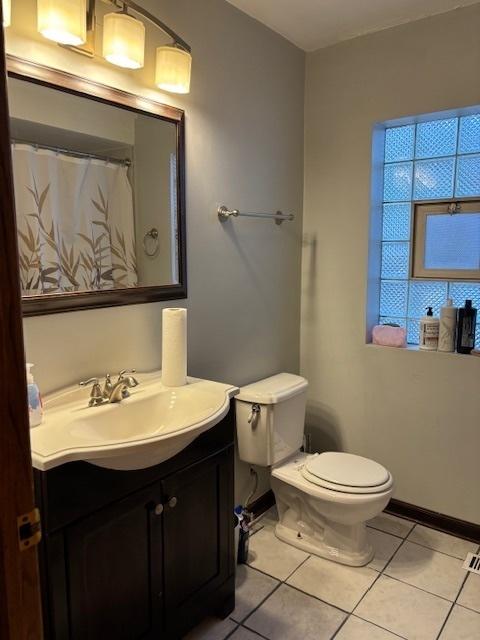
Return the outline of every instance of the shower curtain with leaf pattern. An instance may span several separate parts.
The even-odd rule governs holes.
[[[12,149],[22,295],[99,290],[133,287],[137,284],[133,198],[127,167],[121,164],[90,158],[80,158],[25,144],[13,144]]]

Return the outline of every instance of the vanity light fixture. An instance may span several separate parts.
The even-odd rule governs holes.
[[[103,57],[112,64],[125,68],[132,69],[138,69],[144,67],[145,37],[145,25],[139,20],[129,15],[125,6],[123,11],[119,12],[108,13],[104,16],[103,37]]]
[[[156,53],[156,72],[155,83],[160,89],[175,93],[184,94],[188,94],[190,90],[190,84],[192,57],[189,52],[175,45],[171,46],[162,46],[157,48]]]
[[[11,0],[2,0],[3,27],[5,28],[9,27],[11,23]]]
[[[71,46],[78,46],[84,44],[87,38],[87,0],[37,0],[37,21],[38,31],[46,38],[54,41],[59,44]]]
[[[144,66],[145,46],[145,21],[148,21],[172,39],[171,43],[157,48],[155,82],[156,86],[165,91],[183,94],[189,93],[192,61],[191,48],[183,39],[159,19],[132,0],[103,0],[121,11],[108,13],[104,16],[103,27],[103,57],[112,64],[129,69],[139,69]],[[38,31],[45,37],[75,52],[90,57],[94,57],[95,0],[37,0]],[[132,16],[132,12],[137,14],[143,21]],[[5,6],[11,0],[2,0]]]

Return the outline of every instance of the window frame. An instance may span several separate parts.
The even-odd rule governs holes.
[[[425,246],[425,234],[427,215],[454,215],[458,213],[464,213],[480,214],[480,197],[474,198],[422,201],[412,203],[411,255],[410,260],[410,279],[417,280],[467,281],[480,282],[480,268],[472,270],[462,269],[429,269],[424,266]]]

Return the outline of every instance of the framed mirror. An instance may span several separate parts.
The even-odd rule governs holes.
[[[22,295],[24,315],[38,315],[85,309],[186,298],[186,279],[184,114],[182,110],[7,55],[11,140]]]

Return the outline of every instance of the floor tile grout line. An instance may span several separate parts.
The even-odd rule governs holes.
[[[246,627],[248,626],[241,625],[242,628],[265,640],[271,640],[266,636],[251,628]]]
[[[387,561],[379,573],[379,575],[375,581],[372,585],[376,583],[378,579],[381,575],[385,575],[384,573],[387,568],[405,543],[406,539],[405,537],[400,544]],[[368,588],[367,592],[370,590]]]
[[[455,601],[427,590],[423,588],[409,583],[396,577],[394,577],[388,574],[382,574],[386,577],[400,583],[423,592],[429,595],[440,599],[449,603],[455,604]]]
[[[359,615],[356,611],[363,600],[380,578],[382,575],[394,580],[396,580],[384,572],[388,567],[397,554],[407,541],[407,537],[402,539],[402,542],[395,551],[380,572],[376,580],[372,584],[359,601],[354,609],[350,615],[357,617],[371,624],[376,624],[368,620],[366,620]],[[375,625],[384,630],[395,635],[399,635],[391,630],[380,626],[381,625]],[[397,581],[407,585],[414,589],[419,588],[399,580]],[[446,618],[447,620],[453,607],[454,603],[452,601],[451,605],[452,605]],[[440,596],[436,596],[436,594],[431,594],[429,592],[425,592],[437,597],[442,597]],[[403,638],[402,636],[398,636],[399,638]],[[410,530],[413,531],[414,527]],[[423,591],[425,590],[419,589]]]
[[[414,525],[405,537],[403,537],[375,527],[370,528],[392,536],[401,540],[398,548],[394,551],[381,570],[369,568],[377,573],[376,578],[362,596],[351,612],[345,610],[310,593],[304,591],[286,582],[312,557],[311,553],[283,580],[254,567],[248,566],[262,574],[279,581],[276,586],[240,623],[234,622],[244,628],[256,634],[260,637],[270,640],[254,629],[247,626],[248,619],[283,585],[290,587],[301,593],[337,610],[346,615],[343,621],[330,639],[332,640],[337,636],[341,629],[352,616],[364,621],[404,640],[403,637],[392,631],[377,624],[363,618],[355,612],[362,601],[377,582],[380,576],[384,575],[389,578],[414,589],[416,589],[450,603],[451,606],[439,633],[440,635],[444,627],[447,622],[468,577],[468,571],[461,585],[454,601],[416,586],[387,574],[385,571],[405,543],[409,542],[430,550],[437,553],[460,560],[459,558],[415,542],[408,539],[418,523],[414,523]],[[266,529],[265,525],[254,533]],[[239,628],[237,627],[232,633],[232,634]]]
[[[446,626],[455,606],[459,606],[461,605],[457,605],[457,601],[462,591],[468,577],[468,571],[467,574],[464,578],[461,585],[456,597],[452,604],[444,621],[437,636],[436,640],[439,640],[443,631]]]
[[[368,525],[369,528],[401,540],[398,547],[387,560],[381,570],[365,565],[378,575],[362,596],[351,612],[345,610],[310,593],[304,591],[287,582],[313,555],[309,554],[285,579],[281,579],[253,566],[247,564],[248,568],[278,582],[275,586],[240,622],[228,617],[235,626],[223,639],[231,638],[239,629],[244,629],[256,636],[265,640],[272,640],[251,627],[247,626],[248,619],[283,585],[293,589],[330,607],[345,615],[344,619],[329,640],[334,640],[351,617],[356,618],[395,636],[402,640],[406,639],[393,631],[364,618],[356,613],[360,604],[382,575],[412,588],[416,589],[450,603],[449,611],[436,638],[439,639],[456,605],[474,613],[480,613],[476,610],[459,603],[458,600],[464,588],[470,572],[467,571],[456,596],[454,601],[416,586],[385,573],[385,571],[406,542],[425,548],[458,560],[462,559],[453,555],[414,541],[410,537],[418,523],[414,523],[414,525],[405,537]],[[263,530],[268,530],[267,525],[261,525],[251,536]],[[480,547],[476,548],[476,553],[480,553]],[[423,525],[426,529],[432,529]]]
[[[405,536],[405,537],[401,535],[393,533],[390,531],[386,531],[385,529],[381,529],[377,526],[374,526],[369,524],[368,526],[367,524],[367,529],[369,528],[379,532],[384,533],[403,540],[407,537]],[[408,532],[407,536],[410,534]]]
[[[308,554],[307,558],[306,558],[298,565],[296,569],[291,572],[283,582],[286,583],[312,556],[310,555],[312,554]]]
[[[287,583],[282,583],[286,586],[304,595],[322,603],[323,604],[340,612],[348,616],[352,613],[332,603],[322,599],[295,586]]]
[[[279,581],[277,585],[272,589],[272,591],[267,594],[249,613],[244,616],[240,622],[235,621],[232,617],[231,619],[238,624],[243,625],[249,617],[265,603],[278,589],[282,584],[285,584],[283,582]]]
[[[376,570],[379,572],[377,573],[383,574],[385,570],[401,547],[402,547],[403,543],[406,540],[402,540],[402,541],[399,545],[391,554],[387,559],[383,566],[380,570]],[[368,566],[371,564],[369,563],[370,564],[366,566]]]
[[[460,558],[459,557],[447,552],[436,549],[425,544],[420,543],[410,539],[408,536],[405,540],[405,541],[416,545],[446,556],[449,557],[459,560],[463,562],[465,559],[464,557]]]
[[[226,638],[231,638],[233,634],[234,634],[240,629],[244,629],[256,636],[263,639],[264,640],[271,640],[257,631],[240,624],[236,627],[236,629],[231,632],[224,640],[228,639]]]
[[[236,623],[235,622],[236,626],[225,636],[224,637],[222,640],[227,640],[227,638],[229,638],[239,629],[240,625],[239,625]],[[231,618],[228,619],[231,620]],[[234,622],[233,619],[232,621]]]
[[[250,632],[252,632],[258,635],[260,637],[265,639],[263,640],[272,640],[272,639],[259,633],[260,632],[256,631],[251,627],[249,627],[245,624],[242,625],[242,627]]]
[[[402,640],[406,640],[405,638],[388,629],[370,621],[366,620],[360,616],[331,603],[322,599],[295,586],[287,583],[286,581],[281,581],[269,595],[247,615],[243,622],[239,624],[249,630],[254,631],[253,627],[248,627],[247,622],[251,615],[264,604],[267,599],[268,599],[283,585],[293,589],[298,592],[342,613],[346,615],[341,624],[330,639],[331,640],[337,635],[340,630],[351,616],[356,617],[396,636]],[[378,574],[371,586],[367,590],[355,607],[356,608],[365,595],[373,586],[380,576],[381,574],[375,570],[372,570]],[[307,558],[302,563],[302,564],[306,562]],[[295,573],[294,571],[289,577]],[[259,636],[264,637],[260,633]]]
[[[460,558],[450,553],[445,552],[422,543],[412,540],[410,537],[416,527],[417,526],[423,526],[428,529],[433,531],[437,531],[436,529],[432,529],[423,525],[419,525],[416,523],[414,527],[409,531],[406,537],[402,537],[402,536],[371,525],[367,525],[367,527],[375,530],[392,536],[402,540],[430,550],[454,558],[458,560],[464,560],[464,558]],[[453,536],[450,534],[445,534],[462,541],[467,542],[471,542],[457,536]]]
[[[460,588],[454,601],[454,604],[457,604],[458,599],[466,583],[470,572],[466,571],[466,574],[461,584]]]
[[[444,620],[436,637],[436,640],[440,640],[439,639],[449,619],[456,603],[452,602],[448,612]]]
[[[290,584],[285,581],[281,581],[269,595],[256,607],[250,613],[241,624],[243,626],[249,630],[253,630],[253,628],[248,627],[246,623],[252,614],[264,604],[266,600],[270,598],[282,585],[292,589],[329,607],[336,610],[345,615],[345,618],[339,628],[341,627],[351,614],[347,611],[337,606],[323,600],[312,594],[306,592]],[[288,576],[287,580],[291,577],[300,566],[306,562],[310,558],[306,558],[297,569]],[[334,635],[337,633],[338,629],[337,630]]]
[[[334,639],[345,625],[350,618],[350,614],[347,614],[342,622],[338,628],[334,633],[329,640],[334,640]]]
[[[475,575],[473,572],[466,571],[466,575],[463,581],[454,603],[454,605],[465,608],[466,609],[475,613],[480,614],[480,610],[477,610],[458,602],[458,600],[465,586],[470,574]],[[480,545],[477,549],[476,554],[480,553]],[[453,606],[452,609],[453,611]],[[450,612],[449,615],[450,617]]]
[[[428,590],[400,579],[389,574],[385,572],[388,567],[392,562],[401,549],[408,540],[406,537],[403,542],[399,546],[395,552],[382,570],[381,574],[387,577],[397,581],[401,583],[420,590],[431,595],[438,597],[449,602],[455,602],[459,595],[461,591],[466,580],[466,578],[464,578],[455,598],[453,601],[448,598],[444,596],[439,595]]]
[[[377,526],[370,524],[366,524],[367,528],[371,528],[377,531],[379,531],[404,540],[405,540],[414,528],[414,526],[411,528],[405,536],[403,536],[400,534],[396,534],[390,531],[386,531],[385,529],[382,529]]]
[[[398,633],[391,630],[376,623],[361,617],[357,614],[351,613],[349,617],[357,618],[358,619],[384,631],[394,636],[399,638],[401,640],[409,640],[406,637],[399,634]]]
[[[331,603],[321,599],[314,595],[306,592],[293,585],[286,583],[294,574],[311,556],[311,554],[303,561],[298,566],[285,580],[281,581],[277,588],[278,589],[282,583],[309,597],[311,597],[320,602],[330,607],[332,607],[345,614],[346,614],[345,619],[337,630],[332,638],[337,634],[339,630],[350,616],[352,615],[363,599],[377,581],[382,574],[385,569],[406,541],[406,538],[400,538],[402,541],[399,546],[392,555],[380,572],[372,568],[371,570],[378,574],[375,579],[368,589],[364,593],[352,611],[347,611]],[[255,608],[250,615],[256,610]],[[272,595],[276,589],[270,594]],[[388,629],[384,629],[385,631],[389,631]],[[247,616],[246,621],[249,616]]]
[[[461,608],[465,609],[469,611],[480,615],[480,610],[473,609],[470,607],[460,603],[456,601],[453,604]]]
[[[256,567],[246,563],[246,566],[270,578],[272,578],[280,582],[281,584],[283,581],[283,579],[268,573],[265,571]]]
[[[240,629],[245,629],[251,633],[252,633],[260,638],[262,638],[265,640],[271,640],[261,634],[260,634],[252,629],[247,628],[240,624],[236,624],[238,625],[224,637],[223,640],[226,640],[230,638]]]
[[[384,573],[385,570],[404,544],[406,539],[405,537],[401,543],[384,566],[380,572],[378,572],[378,575],[374,582],[370,586],[363,595],[352,611],[350,615],[355,615],[361,619],[364,620],[361,616],[355,613],[361,603],[377,582]],[[380,627],[386,631],[391,632],[391,630]],[[371,624],[375,624],[370,621],[365,620]]]
[[[366,590],[353,608],[350,614],[353,614],[366,596],[377,582],[381,576],[383,572],[377,572],[377,575],[375,579],[372,583]]]

